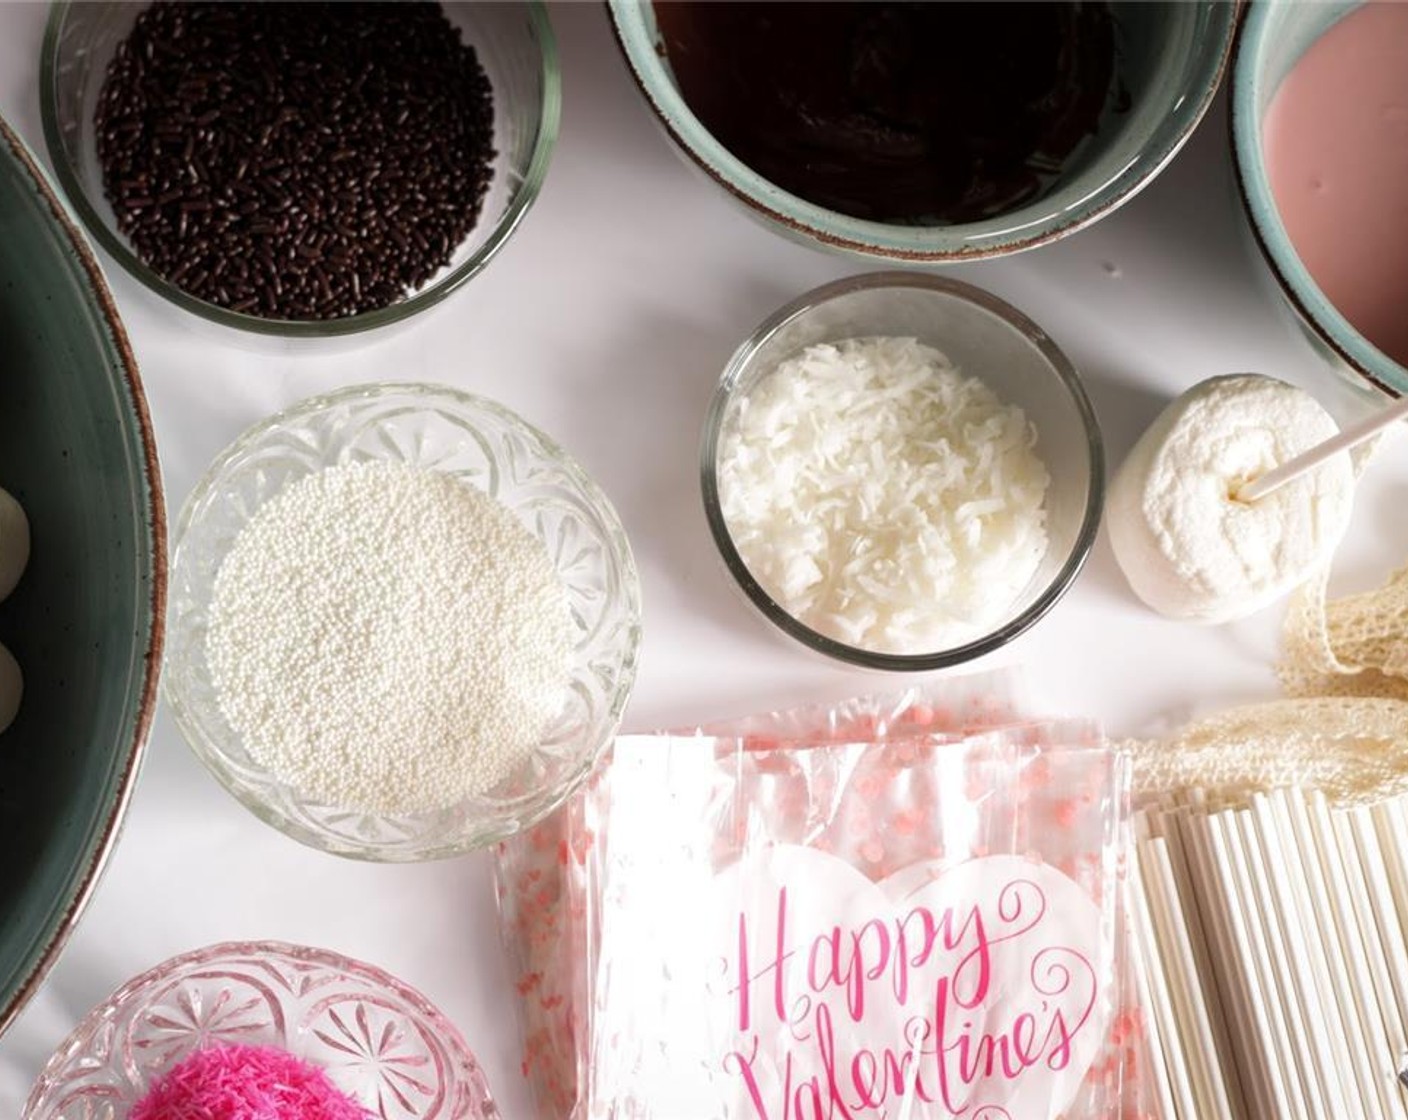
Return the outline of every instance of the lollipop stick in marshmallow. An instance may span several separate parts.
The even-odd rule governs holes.
[[[1235,496],[1240,502],[1256,502],[1286,483],[1314,469],[1342,452],[1351,449],[1399,421],[1408,417],[1408,397],[1393,404],[1273,469],[1245,483],[1237,489]]]

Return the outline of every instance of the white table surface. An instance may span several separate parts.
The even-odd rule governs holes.
[[[725,358],[765,315],[807,289],[868,266],[789,243],[747,219],[723,193],[680,161],[650,119],[612,39],[602,4],[554,6],[564,80],[563,128],[543,193],[520,230],[484,275],[407,331],[336,352],[272,356],[218,343],[104,261],[138,356],[156,430],[169,509],[173,517],[211,458],[246,426],[310,393],[372,379],[435,379],[496,397],[559,439],[600,482],[620,510],[642,571],[647,636],[626,729],[642,730],[889,687],[894,680],[826,663],[774,634],[729,585],[708,537],[695,486],[695,447],[707,400]],[[0,1043],[0,1116],[16,1116],[43,1061],[88,1009],[129,976],[178,952],[225,939],[272,938],[323,946],[381,965],[427,993],[463,1029],[509,1119],[529,1116],[508,978],[497,939],[489,859],[481,854],[423,866],[366,866],[308,850],[255,820],[206,774],[161,710],[122,838],[75,936],[38,994]],[[1368,404],[1328,372],[1261,282],[1262,267],[1242,235],[1227,151],[1225,99],[1220,99],[1183,152],[1150,188],[1100,224],[1054,246],[949,273],[997,292],[1042,324],[1083,372],[1115,464],[1168,398],[1207,375],[1248,370],[1272,373],[1315,390],[1341,420],[1364,413]],[[1047,710],[1095,715],[1121,736],[1230,704],[1275,696],[1272,665],[1281,610],[1220,628],[1196,628],[1154,617],[1127,590],[1103,533],[1088,566],[1068,597],[1030,633],[977,667],[1022,666],[1031,697]],[[1337,563],[1337,589],[1369,588],[1408,557],[1408,443],[1387,447],[1360,491],[1354,524]],[[47,164],[39,122],[37,62],[45,5],[0,3],[0,110]]]

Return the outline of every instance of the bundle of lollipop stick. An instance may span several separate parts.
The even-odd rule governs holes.
[[[1408,1093],[1399,1078],[1408,1044],[1408,800],[1399,796],[1373,805],[1334,806],[1320,793],[1291,788],[1226,800],[1197,789],[1166,795],[1138,812],[1131,907],[1153,1083],[1164,1120],[1333,1120],[1363,1117],[1384,1120],[1408,1116]]]

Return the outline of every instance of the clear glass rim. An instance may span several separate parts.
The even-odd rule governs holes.
[[[1035,624],[1062,598],[1083,567],[1093,547],[1102,514],[1105,492],[1103,441],[1095,411],[1072,363],[1039,326],[1011,305],[984,290],[954,279],[904,272],[878,272],[827,283],[802,295],[767,318],[739,347],[726,364],[707,411],[700,455],[700,483],[708,528],[730,574],[756,608],[774,625],[807,647],[830,658],[869,669],[909,672],[943,669],[977,659],[1004,646]],[[1038,349],[1066,390],[1082,421],[1090,463],[1090,476],[1081,523],[1069,553],[1059,570],[1030,606],[993,631],[970,642],[946,650],[912,655],[884,653],[859,648],[823,635],[798,620],[773,599],[750,572],[733,541],[722,512],[717,477],[719,443],[736,384],[762,345],[798,316],[836,298],[857,292],[904,288],[938,292],[961,299],[995,315]]]
[[[1229,64],[1238,6],[1229,0],[1180,0],[1198,8],[1207,23],[1207,41],[1190,55],[1182,69],[1182,97],[1169,109],[1161,127],[1151,134],[1148,149],[1107,177],[1097,178],[1080,198],[1058,207],[1039,201],[984,221],[942,227],[898,226],[842,215],[775,186],[725,148],[700,122],[667,74],[666,61],[654,43],[647,43],[631,13],[649,0],[607,0],[615,38],[631,74],[657,120],[680,151],[717,184],[750,209],[783,228],[837,250],[898,263],[949,263],[1003,256],[1054,242],[1090,225],[1134,197],[1158,175],[1176,155],[1211,106]]]
[[[513,827],[485,823],[447,842],[388,851],[374,844],[360,844],[310,829],[258,795],[239,779],[207,732],[203,717],[188,703],[176,671],[163,673],[161,689],[180,731],[193,752],[220,784],[256,817],[306,846],[350,859],[372,862],[420,862],[454,857],[481,848],[533,827],[563,804],[583,784],[613,740],[634,687],[639,662],[641,638],[641,591],[637,565],[622,523],[606,493],[557,442],[511,410],[493,400],[444,385],[419,382],[378,382],[351,386],[305,398],[247,428],[213,460],[183,505],[175,529],[171,554],[171,587],[178,595],[183,583],[183,561],[187,532],[231,464],[270,434],[297,420],[353,400],[371,400],[385,396],[409,395],[428,408],[443,400],[463,408],[487,411],[535,440],[584,493],[604,523],[630,621],[627,640],[606,709],[608,732],[547,794],[543,788],[513,800]],[[168,627],[178,624],[175,612],[168,615]]]
[[[481,272],[503,247],[540,193],[560,128],[561,108],[561,75],[556,41],[543,0],[522,0],[540,47],[543,94],[536,136],[528,167],[488,239],[471,257],[424,290],[382,309],[330,320],[288,320],[264,318],[231,311],[191,296],[146,266],[98,213],[69,160],[62,139],[57,110],[58,52],[61,33],[70,9],[83,6],[89,0],[56,0],[50,10],[43,36],[40,61],[39,97],[43,134],[53,168],[70,206],[78,215],[87,231],[121,267],[153,293],[200,317],[229,328],[278,338],[325,338],[351,335],[401,322],[438,304]]]

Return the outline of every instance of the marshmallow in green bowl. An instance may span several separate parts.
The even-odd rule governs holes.
[[[0,487],[0,600],[5,599],[15,587],[27,564],[30,544],[28,521],[20,504],[5,490]],[[0,643],[0,733],[8,728],[17,714],[22,692],[22,673],[12,654]]]
[[[4,600],[16,586],[28,560],[30,545],[29,525],[23,509],[15,498],[0,487],[0,601]]]

